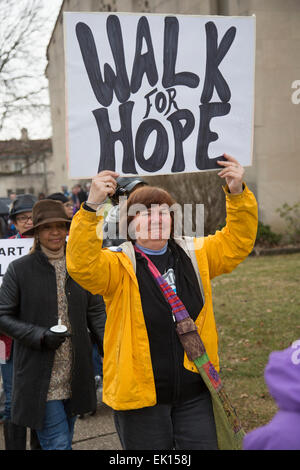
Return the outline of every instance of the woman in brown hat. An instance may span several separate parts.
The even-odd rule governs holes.
[[[65,241],[70,222],[66,216],[63,204],[58,201],[45,199],[37,202],[33,209],[33,226],[25,234],[34,236],[33,248],[29,254],[11,263],[6,271],[0,291],[0,330],[15,340],[14,361],[14,382],[12,396],[11,420],[14,423],[36,429],[42,448],[46,450],[70,450],[76,415],[96,410],[96,399],[92,358],[92,345],[88,328],[102,353],[102,342],[105,320],[105,308],[101,296],[92,295],[77,284],[66,272],[65,253]]]

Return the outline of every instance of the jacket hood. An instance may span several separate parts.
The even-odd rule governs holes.
[[[270,354],[268,363],[265,369],[265,380],[268,386],[270,393],[278,404],[279,409],[289,411],[296,411],[300,412],[300,339],[295,341],[294,341],[290,348],[280,351],[275,351]]]

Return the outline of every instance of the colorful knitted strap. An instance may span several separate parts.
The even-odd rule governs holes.
[[[179,297],[178,297],[174,291],[163,277],[152,261],[148,257],[145,253],[135,246],[134,247],[135,251],[139,253],[147,260],[148,266],[150,271],[157,282],[164,296],[170,305],[177,322],[178,322],[190,316],[186,309]]]
[[[244,434],[235,410],[230,401],[225,391],[218,373],[213,365],[210,361],[201,338],[193,321],[190,317],[182,302],[162,276],[156,267],[144,252],[135,246],[135,251],[139,253],[147,260],[150,271],[156,280],[163,294],[170,305],[177,322],[176,329],[183,347],[189,358],[196,366],[211,394],[212,398],[218,438],[218,443],[220,448],[229,449],[241,448]]]

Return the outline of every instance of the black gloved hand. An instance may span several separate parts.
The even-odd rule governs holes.
[[[69,332],[59,334],[55,333],[50,330],[47,330],[44,335],[42,341],[42,346],[46,349],[55,350],[64,342],[66,338],[71,336]]]

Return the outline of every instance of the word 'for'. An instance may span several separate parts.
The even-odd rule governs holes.
[[[121,141],[123,148],[123,156],[122,169],[123,173],[137,173],[135,162],[145,171],[156,172],[162,168],[168,158],[169,148],[168,134],[162,122],[148,117],[151,105],[149,97],[158,90],[153,90],[145,96],[147,107],[145,115],[136,133],[134,142],[132,128],[132,115],[135,102],[129,100],[132,94],[138,93],[145,75],[150,86],[155,87],[159,80],[149,23],[146,17],[141,17],[138,22],[136,36],[135,54],[130,81],[127,72],[122,32],[119,18],[115,15],[108,15],[106,24],[108,38],[115,65],[115,71],[105,62],[102,76],[97,49],[91,29],[83,21],[76,24],[76,33],[85,67],[96,99],[103,107],[93,111],[100,137],[100,161],[98,170],[108,169],[115,170],[115,141]],[[208,158],[208,145],[218,139],[218,134],[210,130],[210,122],[212,118],[227,115],[231,108],[229,103],[231,92],[228,84],[218,67],[233,43],[236,33],[236,27],[229,27],[218,46],[218,33],[215,24],[211,21],[205,24],[206,36],[206,65],[204,83],[199,106],[200,121],[197,140],[195,162],[198,169],[217,168],[216,162],[220,157]],[[174,99],[176,95],[175,86],[185,86],[191,88],[198,88],[200,81],[198,75],[189,71],[175,72],[178,48],[179,24],[177,17],[166,17],[164,27],[163,70],[161,83],[168,93],[169,103],[168,109],[166,99],[160,91],[155,100],[156,109],[167,115],[173,106],[176,110],[166,118],[171,123],[174,139],[174,147],[175,151],[172,172],[183,172],[185,167],[183,143],[191,134],[195,126],[195,117],[189,109],[179,109]],[[112,131],[107,108],[112,104],[114,92],[119,104],[120,131]],[[156,142],[150,157],[145,158],[145,148],[150,135],[156,131]],[[220,99],[219,103],[211,101],[215,89]],[[146,44],[146,52],[143,52],[143,44]]]

